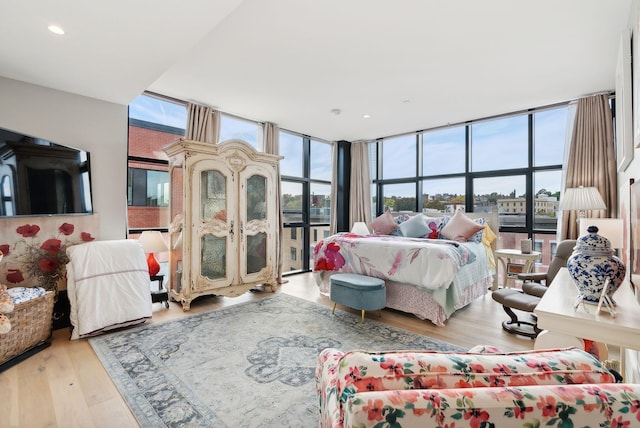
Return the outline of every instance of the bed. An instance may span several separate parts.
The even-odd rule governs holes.
[[[351,233],[339,233],[321,240],[314,248],[314,268],[320,292],[328,297],[330,286],[330,276],[336,273],[355,273],[384,279],[387,287],[386,307],[413,314],[422,319],[429,320],[438,326],[444,326],[447,319],[457,310],[467,305],[490,290],[497,288],[497,274],[495,254],[499,224],[497,212],[485,213],[466,213],[458,210],[454,215],[413,213],[393,216],[389,211],[375,219],[370,226],[374,233],[362,236]]]

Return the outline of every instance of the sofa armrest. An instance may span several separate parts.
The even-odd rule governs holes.
[[[327,348],[320,353],[318,357],[315,374],[316,388],[320,408],[319,413],[319,426],[328,428],[342,425],[343,414],[341,410],[339,397],[337,397],[338,392],[337,385],[337,370],[341,360],[344,355],[344,352],[331,348]]]

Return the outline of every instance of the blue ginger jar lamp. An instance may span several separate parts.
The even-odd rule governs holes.
[[[609,285],[606,295],[613,301],[612,297],[625,278],[626,268],[621,260],[614,255],[614,251],[609,240],[605,237],[597,234],[599,230],[597,226],[588,226],[587,234],[578,238],[573,255],[568,259],[567,266],[568,271],[579,291],[579,295],[584,302],[598,304],[606,281],[609,278]]]

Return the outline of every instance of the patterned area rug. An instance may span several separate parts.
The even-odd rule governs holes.
[[[389,326],[369,318],[361,325],[359,315],[337,310],[333,316],[330,308],[280,293],[260,300],[235,305],[159,324],[153,324],[93,338],[89,342],[142,427],[308,427],[317,426],[317,402],[314,378],[317,354],[324,348],[381,350],[394,349],[464,350],[457,346]]]

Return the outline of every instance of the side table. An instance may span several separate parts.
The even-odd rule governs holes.
[[[523,253],[517,249],[499,249],[494,252],[496,256],[503,267],[505,275],[505,282],[504,286],[509,286],[509,279],[517,277],[517,273],[530,273],[533,271],[534,263],[541,259],[541,252],[533,251],[530,253]],[[508,266],[512,261],[512,259],[520,260],[524,260],[525,262],[522,272],[512,273],[508,272]]]
[[[153,304],[158,302],[163,303],[168,310],[169,306],[168,296],[168,292],[163,285],[164,275],[154,275],[149,277],[151,282],[156,281],[158,282],[158,290],[151,290],[151,298]]]

